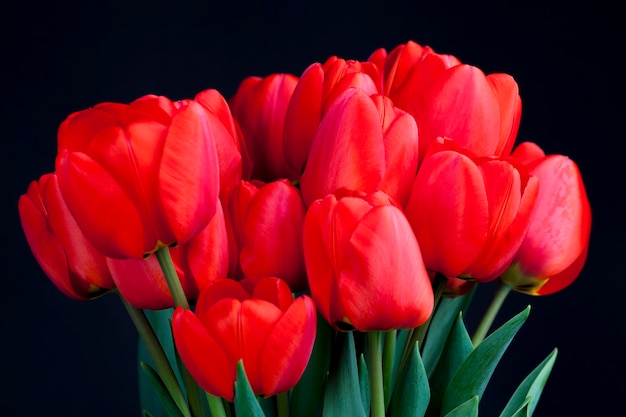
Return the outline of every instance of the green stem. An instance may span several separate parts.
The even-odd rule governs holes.
[[[383,363],[383,384],[385,399],[385,408],[388,406],[393,388],[392,386],[393,376],[393,368],[395,352],[397,331],[396,329],[392,329],[384,334]]]
[[[512,288],[511,286],[503,282],[502,281],[491,303],[478,326],[472,338],[473,345],[476,346],[481,343],[487,334],[492,324],[504,301],[510,292]]]
[[[367,332],[368,337],[369,355],[369,369],[371,400],[371,417],[385,417],[385,407],[382,363],[381,332],[377,331]]]
[[[286,391],[285,393],[277,394],[276,397],[278,413],[278,417],[289,417],[289,409],[288,394]]]
[[[185,309],[189,309],[189,305],[184,292],[170,255],[169,248],[167,247],[158,249],[155,253],[169,288],[175,304],[175,306],[181,306]]]
[[[200,394],[200,389],[196,381],[191,375],[186,367],[181,361],[179,364],[179,369],[184,383],[187,391],[188,402],[191,410],[192,416],[197,417],[201,417],[203,414],[203,409],[202,402]]]
[[[436,274],[433,284],[434,290],[434,299],[433,310],[427,321],[421,326],[415,329],[412,329],[409,336],[407,344],[405,346],[400,364],[400,369],[403,369],[406,362],[417,342],[421,351],[429,327],[436,310],[439,304],[447,282],[447,278],[440,274]]]
[[[206,392],[206,396],[208,401],[210,411],[212,417],[227,417],[226,413],[222,399]]]
[[[190,411],[182,391],[168,359],[143,310],[133,307],[127,300],[120,296],[120,297],[140,336],[144,342],[157,371],[174,402],[185,417],[191,417]]]

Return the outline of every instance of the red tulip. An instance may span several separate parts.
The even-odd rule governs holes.
[[[510,267],[502,276],[502,280],[518,291],[534,295],[545,295],[559,291],[570,285],[580,273],[586,260],[589,242],[591,225],[591,211],[584,184],[577,165],[568,157],[561,155],[553,155],[545,156],[538,146],[532,143],[523,143],[514,151],[513,156],[524,159],[531,174],[539,178],[539,191],[535,208],[528,231]]]
[[[246,148],[252,160],[252,178],[268,182],[277,179],[284,178],[295,179],[299,177],[299,173],[293,170],[286,162],[283,152],[283,132],[287,108],[297,82],[298,78],[290,74],[273,74],[265,78],[255,77],[248,77],[240,85],[236,93],[229,101],[233,114],[241,129]]]
[[[31,182],[26,193],[19,198],[18,209],[24,233],[34,256],[44,272],[58,289],[69,297],[79,300],[92,299],[115,287],[104,257],[88,242],[70,213],[62,197],[55,174],[45,174],[37,181]]]
[[[347,89],[354,87],[362,88],[369,95],[382,93],[380,73],[374,64],[367,62],[362,63],[354,60],[346,60],[333,56],[328,59],[324,64],[314,63],[307,68],[298,81],[290,100],[285,119],[283,148],[286,161],[296,172],[302,173],[314,138],[321,120],[333,101]]]
[[[254,184],[243,182],[235,194],[230,207],[241,271],[246,278],[255,278],[265,276],[275,276],[286,281],[294,291],[304,290],[307,284],[302,247],[302,229],[306,210],[299,191],[285,179],[263,185],[257,188]]]
[[[244,145],[239,127],[232,116],[227,102],[217,90],[211,89],[207,89],[197,94],[194,99],[206,109],[208,117],[210,121],[210,127],[216,132],[213,136],[215,140],[219,166],[220,178],[220,199],[227,200],[234,187],[239,183],[243,175],[242,158],[250,159],[244,146],[243,151],[243,156],[241,146]],[[251,175],[248,171],[246,175]]]
[[[159,248],[177,243],[182,244],[204,229],[215,212],[219,188],[219,170],[214,135],[222,134],[222,130],[216,129],[203,107],[194,101],[172,102],[166,98],[149,95],[136,100],[129,104],[103,103],[92,108],[72,114],[61,124],[58,134],[58,154],[56,164],[60,187],[69,208],[87,239],[104,255],[114,258],[131,258],[140,259]]]
[[[448,137],[479,156],[506,156],[510,153],[518,130],[521,112],[521,101],[515,80],[509,75],[502,73],[486,75],[478,68],[463,64],[453,56],[437,54],[431,49],[410,42],[396,48],[382,60],[382,52],[375,53],[372,59],[384,64],[385,91],[397,106],[414,116],[420,131],[420,159],[424,156],[429,146],[438,137]]]
[[[228,272],[228,241],[226,227],[221,205],[217,204],[217,211],[205,229],[184,244],[169,249],[179,279],[187,299],[192,301],[197,299],[200,291],[218,279],[226,277]],[[159,263],[154,255],[142,260],[130,259],[123,260],[107,258],[107,262],[118,290],[123,297],[136,308],[156,310],[174,307],[175,304]]]
[[[423,263],[418,243],[402,211],[393,203],[391,198],[381,191],[368,195],[340,190],[314,202],[310,207],[305,218],[303,239],[305,260],[311,294],[320,312],[332,326],[338,329],[356,329],[361,331],[386,330],[397,328],[414,328],[424,323],[430,315],[433,307],[433,293],[431,283]]]
[[[294,299],[288,286],[281,280],[273,277],[238,282],[226,279],[219,280],[203,291],[200,295],[195,312],[179,308],[174,312],[172,325],[176,347],[185,365],[198,384],[210,394],[233,401],[237,362],[242,359],[252,390],[267,397],[287,391],[297,383],[305,369],[312,351],[316,330],[316,313],[314,303],[307,295]]]
[[[342,187],[371,193],[377,190],[382,190],[403,204],[407,199],[417,171],[418,130],[414,119],[407,113],[394,107],[390,100],[380,95],[369,96],[364,90],[352,87],[335,100],[325,115],[316,134],[301,181],[302,195],[307,205]]]
[[[493,157],[479,158],[460,148],[450,141],[440,141],[441,150],[435,151],[424,159],[416,178],[410,198],[405,210],[409,221],[418,239],[427,269],[452,277],[473,278],[483,282],[496,279],[509,265],[527,231],[537,194],[538,183],[537,178],[530,176],[522,165],[510,160]]]

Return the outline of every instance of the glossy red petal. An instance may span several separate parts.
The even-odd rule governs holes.
[[[410,226],[399,209],[391,206],[374,207],[364,216],[350,239],[350,244],[340,267],[339,290],[342,295],[341,300],[351,324],[359,331],[387,330],[395,328],[412,328],[423,324],[430,315],[433,307],[433,296],[431,283],[421,258],[419,246]]]
[[[234,398],[234,384],[236,372],[236,365],[226,356],[220,343],[211,336],[197,318],[191,311],[179,308],[173,313],[172,327],[176,348],[189,372],[202,388],[213,395],[225,398],[231,402]]]
[[[508,156],[512,149],[517,135],[521,117],[521,99],[519,95],[519,89],[517,84],[513,77],[507,74],[501,73],[487,75],[487,79],[491,85],[495,95],[500,105],[500,135],[498,145],[492,154],[502,156]]]
[[[523,164],[527,165],[531,163],[544,157],[545,155],[544,151],[536,143],[530,142],[523,142],[515,148],[511,156]]]
[[[61,190],[65,200],[77,223],[87,238],[103,255],[115,258],[129,258],[142,259],[145,252],[145,232],[142,219],[134,204],[133,200],[111,175],[98,163],[84,154],[78,153],[70,153],[66,151],[59,156],[57,163],[57,173]]]
[[[299,381],[308,363],[312,351],[316,333],[316,312],[314,303],[308,296],[297,298],[276,324],[271,333],[262,352],[262,370],[263,389],[265,396],[270,396],[287,391]]]
[[[324,117],[312,145],[307,164],[301,178],[301,187],[302,195],[307,206],[316,199],[321,198],[341,187],[371,192],[378,188],[385,172],[384,157],[385,152],[380,120],[377,108],[371,98],[360,89],[351,89],[335,101]]]
[[[294,301],[292,292],[286,282],[281,279],[273,277],[263,277],[257,281],[252,294],[253,298],[267,301],[278,307],[281,311],[285,312]]]
[[[164,210],[164,214],[179,244],[183,243],[205,228],[215,212],[219,193],[219,167],[212,129],[202,107],[193,101],[188,106],[181,110],[173,119],[164,145],[159,174],[159,182],[160,200]]]
[[[488,236],[488,203],[483,178],[474,162],[466,156],[453,151],[440,151],[425,159],[418,173],[405,212],[418,240],[426,267],[430,270],[439,272],[449,277],[454,277],[462,273],[476,258],[482,249]]]

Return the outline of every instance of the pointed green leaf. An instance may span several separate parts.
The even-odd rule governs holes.
[[[423,362],[428,375],[432,375],[436,365],[442,353],[452,327],[460,312],[466,312],[473,297],[476,287],[469,293],[459,297],[441,299],[435,311],[426,337],[424,341],[422,356]]]
[[[528,307],[507,322],[489,336],[472,351],[457,371],[446,389],[442,403],[442,414],[447,413],[474,396],[481,397],[498,363],[512,339],[529,315],[530,307]]]
[[[140,405],[144,412],[149,412],[152,417],[167,417],[168,414],[163,405],[163,402],[157,393],[152,382],[145,369],[143,369],[142,363],[147,365],[152,363],[150,356],[143,340],[139,337],[138,350],[138,380]]]
[[[142,412],[143,417],[154,417],[151,413],[144,409]]]
[[[439,360],[430,378],[431,396],[430,403],[428,407],[428,416],[439,416],[444,395],[447,388],[451,380],[473,349],[472,343],[463,321],[461,312],[459,312],[450,332],[447,341],[443,347],[443,351]]]
[[[423,417],[427,409],[430,399],[430,391],[428,377],[418,349],[417,343],[408,360],[404,379],[398,384],[392,396],[389,413],[390,417],[403,417],[407,416],[416,417]]]
[[[445,415],[445,417],[477,417],[478,413],[479,397],[475,396],[469,399],[458,406]]]
[[[360,392],[363,403],[363,410],[370,410],[370,394],[371,396],[369,374],[365,358],[362,353],[359,357],[358,367],[359,365],[359,380]]]
[[[366,417],[366,415],[361,398],[358,376],[354,338],[352,332],[340,332],[338,335],[338,341],[341,345],[341,351],[335,368],[330,371],[324,397],[323,412],[323,417]]]
[[[237,379],[235,382],[235,394],[234,398],[235,412],[238,417],[264,417],[264,413],[255,396],[251,388],[244,368],[243,361],[239,360],[237,367]]]
[[[182,417],[182,414],[171,397],[159,375],[157,373],[151,366],[144,362],[140,362],[140,367],[144,372],[148,380],[152,385],[159,398],[161,399],[163,407],[167,414],[165,415],[172,417]]]
[[[331,337],[333,330],[323,317],[318,314],[316,336],[312,353],[304,373],[300,380],[291,391],[290,400],[290,415],[294,416],[309,417],[321,417],[322,413],[322,403],[323,395],[330,364],[331,342]]]
[[[530,417],[529,411],[528,408],[528,404],[530,400],[530,398],[528,398],[524,403],[522,406],[512,417]]]
[[[548,378],[555,362],[558,350],[554,349],[523,381],[516,390],[499,417],[508,417],[514,415],[523,408],[526,407],[528,416],[532,416]]]

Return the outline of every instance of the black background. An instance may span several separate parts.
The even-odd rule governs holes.
[[[299,75],[311,63],[333,56],[365,60],[373,50],[414,40],[481,68],[485,72],[507,72],[516,78],[524,105],[519,138],[538,142],[547,152],[568,155],[580,165],[594,214],[589,259],[579,279],[565,291],[540,299],[512,293],[496,324],[532,304],[531,316],[508,350],[481,403],[481,416],[496,416],[516,386],[554,347],[560,348],[557,361],[535,415],[614,415],[621,405],[625,388],[623,300],[624,272],[624,191],[625,135],[623,59],[626,19],[618,4],[505,2],[489,4],[382,1],[377,3],[307,2],[232,2],[206,1],[139,2],[135,1],[18,3],[0,13],[2,142],[6,149],[1,167],[4,186],[3,248],[0,276],[2,308],[0,342],[0,414],[10,416],[139,416],[135,354],[137,333],[115,295],[82,304],[64,297],[47,279],[32,256],[21,231],[16,202],[32,180],[53,169],[57,127],[68,114],[103,101],[128,102],[147,93],[163,94],[173,99],[189,98],[205,88],[217,88],[228,98],[245,76],[287,72]],[[484,286],[466,317],[471,328],[489,300],[494,286]]]

